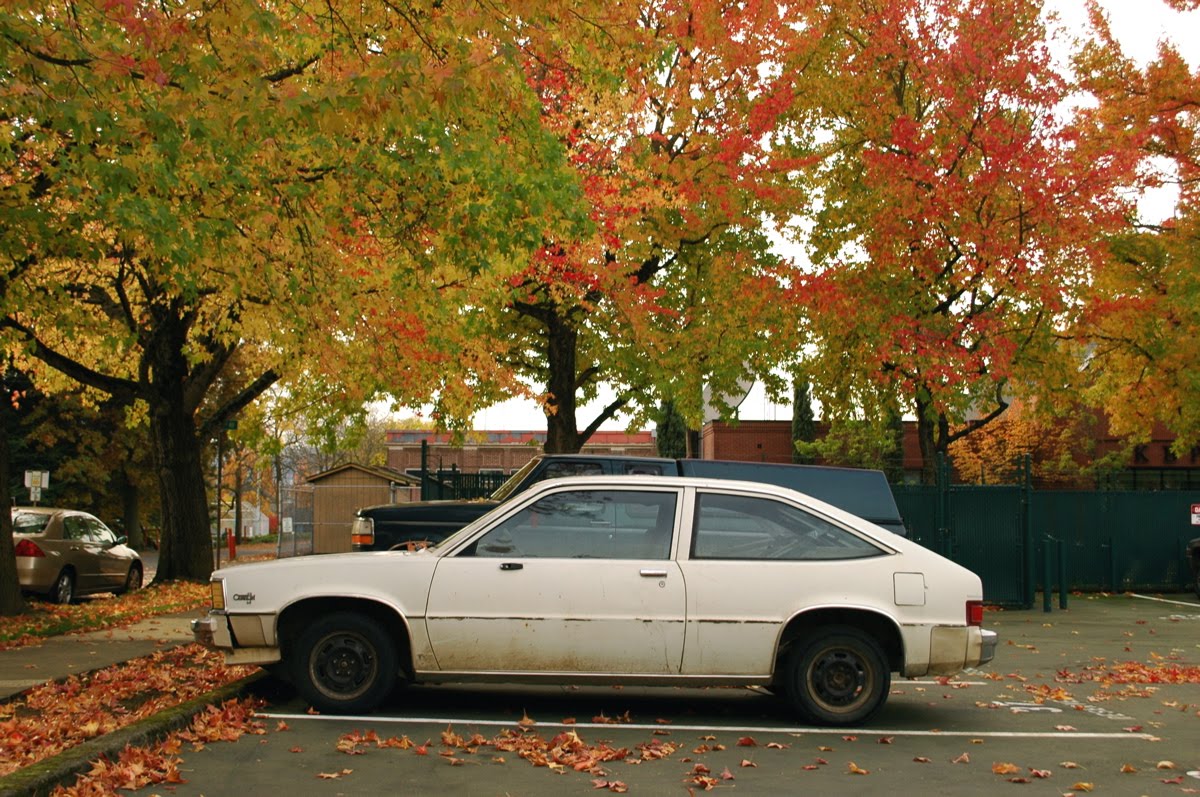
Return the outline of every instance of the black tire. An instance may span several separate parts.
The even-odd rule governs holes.
[[[1197,597],[1200,598],[1200,565],[1198,565],[1196,571],[1193,576],[1193,585],[1194,591]]]
[[[319,711],[339,714],[364,712],[375,708],[391,691],[396,683],[398,668],[396,645],[375,621],[355,614],[339,612],[318,619],[300,635],[291,658],[292,679],[297,691]]]
[[[75,580],[73,572],[67,568],[60,572],[48,596],[51,602],[62,604],[70,604],[74,602],[76,596],[75,591]]]
[[[115,592],[118,595],[123,595],[137,590],[141,588],[143,579],[143,573],[141,565],[135,562],[130,567],[123,586]]]
[[[782,682],[795,709],[808,719],[822,725],[847,726],[864,722],[882,707],[889,693],[891,674],[886,658],[879,644],[865,632],[851,626],[830,626],[813,632],[807,637],[798,641],[786,659]]]

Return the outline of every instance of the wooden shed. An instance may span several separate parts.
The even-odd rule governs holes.
[[[308,477],[307,482],[313,486],[313,554],[347,552],[351,550],[351,527],[356,511],[361,507],[407,500],[413,484],[419,484],[419,480],[388,468],[372,467],[349,463]]]

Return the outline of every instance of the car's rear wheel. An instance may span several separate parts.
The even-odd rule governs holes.
[[[806,718],[824,725],[844,726],[864,722],[883,705],[890,690],[890,669],[880,645],[864,631],[848,626],[831,626],[816,631],[796,644],[786,660],[783,682],[793,705]]]
[[[68,569],[64,569],[59,575],[54,584],[49,594],[50,601],[60,604],[69,604],[73,602],[75,598],[75,580],[73,572]]]
[[[122,588],[117,591],[117,595],[126,594],[135,591],[141,588],[143,579],[143,573],[141,565],[135,562],[131,565]]]
[[[373,709],[386,697],[395,685],[398,668],[396,646],[379,624],[368,618],[340,611],[318,619],[301,634],[296,644],[292,667],[293,681],[300,694],[319,710],[332,713],[355,713]]]
[[[1195,572],[1193,576],[1193,585],[1194,591],[1198,598],[1200,598],[1200,565],[1198,565]]]

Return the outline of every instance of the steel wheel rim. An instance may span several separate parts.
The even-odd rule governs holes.
[[[323,694],[343,700],[356,698],[369,690],[377,677],[379,665],[378,656],[373,646],[361,635],[349,632],[338,632],[325,636],[313,647],[309,668],[312,682]]]
[[[831,711],[842,712],[857,707],[863,696],[869,692],[873,678],[870,668],[861,656],[849,649],[832,648],[824,651],[814,659],[809,671],[809,681],[814,699]]]
[[[61,574],[58,579],[55,585],[55,600],[59,603],[69,603],[73,591],[70,576],[66,574]]]

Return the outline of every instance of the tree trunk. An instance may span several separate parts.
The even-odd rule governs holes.
[[[145,546],[145,541],[140,521],[140,493],[136,484],[129,478],[126,470],[122,468],[118,473],[119,484],[118,489],[122,498],[122,520],[124,533],[128,538],[128,545],[136,550],[142,550]]]
[[[8,508],[12,505],[12,498],[10,494],[8,425],[0,423],[0,616],[13,616],[23,613],[26,608],[17,578],[11,513]],[[0,420],[8,412],[5,406],[11,399],[0,389]]]
[[[930,485],[936,484],[936,443],[935,436],[936,418],[930,417],[931,411],[931,402],[918,394],[916,399],[917,431],[922,462],[921,473],[921,484]]]
[[[172,398],[162,397],[150,411],[154,461],[162,502],[163,531],[155,584],[178,579],[207,580],[213,569],[213,547],[202,463],[202,447],[193,418],[182,410],[184,403],[181,396]]]
[[[552,313],[547,329],[546,354],[549,376],[547,385],[549,397],[544,410],[547,421],[547,435],[544,451],[551,454],[576,453],[580,450],[582,442],[578,433],[576,414],[577,347],[578,333],[569,320]]]

